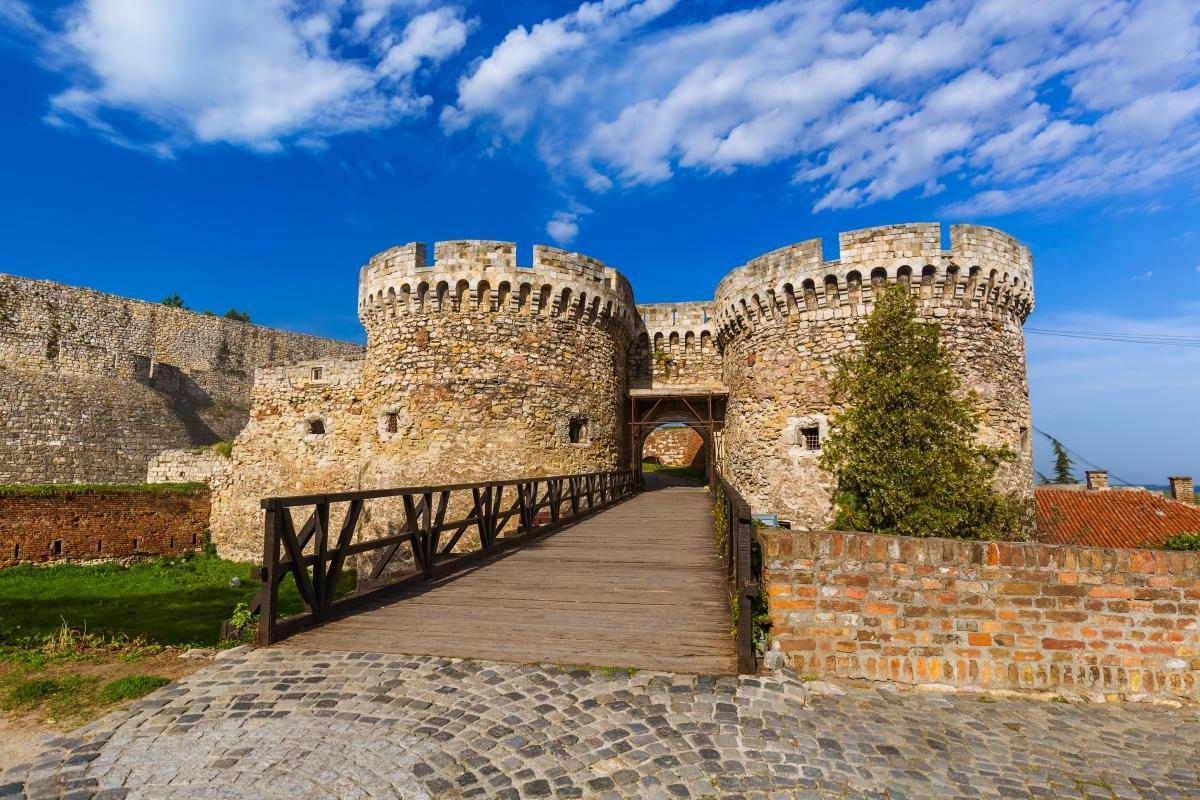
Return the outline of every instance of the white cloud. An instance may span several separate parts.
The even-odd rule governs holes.
[[[951,179],[973,187],[971,197],[946,209],[947,213],[992,213],[1134,192],[1194,172],[1200,161],[1200,6],[1190,0],[1039,0],[932,0],[920,8],[868,11],[841,0],[781,0],[691,23],[663,16],[674,4],[609,0],[581,5],[574,13],[514,29],[459,82],[457,101],[441,111],[446,130],[491,126],[511,139],[532,136],[544,161],[561,177],[579,178],[592,190],[665,181],[681,168],[715,173],[779,162],[794,165],[795,182],[812,187],[815,208],[842,208],[888,199],[909,191],[936,194]]]
[[[338,0],[239,0],[235,2],[180,0],[167,4],[150,0],[81,0],[67,9],[61,29],[45,34],[44,46],[72,84],[51,99],[50,122],[59,125],[83,124],[118,142],[165,154],[194,143],[226,142],[269,152],[289,142],[320,147],[328,137],[350,131],[384,127],[421,113],[432,101],[414,88],[419,68],[450,57],[464,45],[468,26],[456,8],[439,8],[414,17],[397,34],[394,15],[399,3]]]
[[[579,232],[579,222],[582,217],[592,212],[591,210],[572,200],[568,209],[555,212],[546,225],[545,230],[552,240],[561,245],[567,245],[575,239]]]

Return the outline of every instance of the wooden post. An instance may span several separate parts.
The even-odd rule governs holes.
[[[263,566],[261,571],[260,610],[259,626],[257,642],[260,646],[267,646],[275,640],[276,607],[278,580],[280,538],[281,533],[280,526],[281,521],[276,501],[271,501],[264,510],[263,547]]]

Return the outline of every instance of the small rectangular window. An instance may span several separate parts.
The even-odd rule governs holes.
[[[52,554],[57,555],[61,555],[62,551],[62,540],[58,539],[53,540],[51,548]]]
[[[311,371],[311,379],[315,381],[316,380],[321,380],[323,376],[323,367],[313,367]]]
[[[387,414],[385,425],[387,432],[393,434],[398,432],[398,413],[393,412]]]
[[[806,450],[815,451],[820,449],[820,431],[818,426],[807,427],[801,428],[800,433],[802,443]]]
[[[568,435],[570,443],[583,443],[587,441],[587,419],[584,417],[572,417],[569,422],[568,431]]]
[[[135,553],[139,548],[139,539],[135,537],[132,541],[132,549]]]
[[[320,419],[315,419],[308,422],[308,433],[311,435],[323,435],[326,431],[324,422]]]
[[[97,540],[96,545],[96,551],[98,554],[102,552],[102,540]]]

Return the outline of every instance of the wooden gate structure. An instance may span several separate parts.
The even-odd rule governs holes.
[[[703,437],[706,449],[706,480],[713,486],[715,464],[717,460],[717,432],[723,427],[724,413],[727,396],[727,391],[704,388],[690,388],[681,386],[656,389],[633,389],[629,390],[630,468],[640,472],[643,445],[648,434],[659,426],[670,423],[681,423],[690,427]]]

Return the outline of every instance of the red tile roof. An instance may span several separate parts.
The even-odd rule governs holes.
[[[1125,548],[1160,547],[1167,537],[1179,533],[1200,532],[1200,507],[1186,504],[1149,490],[1130,488],[1099,490],[1037,486],[1034,493],[1039,532],[1048,543]]]

